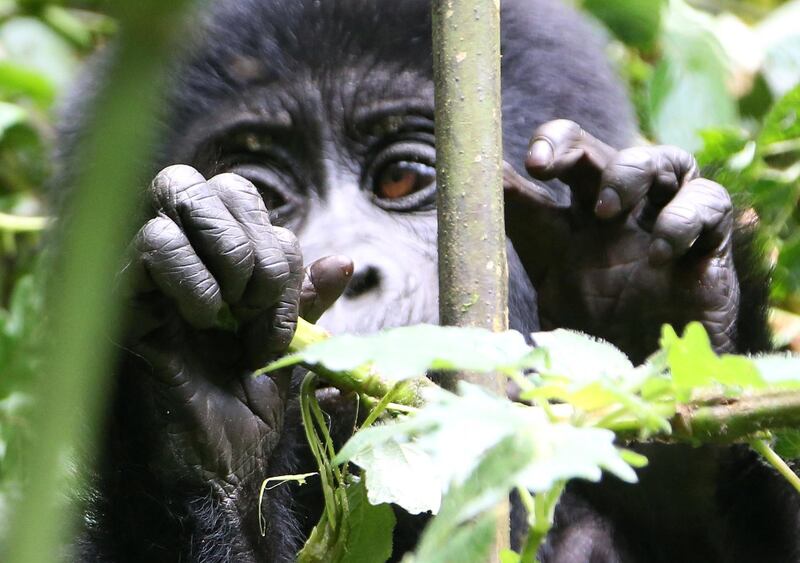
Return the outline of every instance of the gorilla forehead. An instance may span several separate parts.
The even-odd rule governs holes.
[[[180,140],[191,123],[217,113],[223,105],[254,97],[256,88],[271,84],[296,84],[293,92],[284,85],[275,89],[283,96],[307,99],[317,95],[327,103],[344,105],[346,90],[363,92],[360,99],[404,95],[403,80],[380,81],[380,74],[398,77],[411,74],[430,84],[432,74],[430,0],[220,0],[209,9],[197,29],[178,70],[167,115],[173,140]],[[512,162],[522,161],[530,132],[538,125],[552,118],[568,118],[581,123],[585,129],[617,147],[630,142],[635,128],[631,108],[614,74],[610,72],[603,50],[604,43],[597,30],[557,0],[506,0],[502,3],[503,125],[506,158]],[[426,94],[432,103],[432,88]]]

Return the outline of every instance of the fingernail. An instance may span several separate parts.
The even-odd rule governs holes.
[[[554,153],[551,145],[546,139],[536,139],[530,146],[527,160],[530,165],[534,165],[538,167],[545,167],[551,164],[554,158]]]
[[[653,241],[650,246],[648,256],[651,265],[658,266],[666,263],[673,257],[673,250],[670,244],[665,239],[658,238]]]
[[[605,187],[600,193],[595,208],[595,215],[602,219],[610,219],[618,215],[622,208],[620,198],[616,190],[610,187]]]

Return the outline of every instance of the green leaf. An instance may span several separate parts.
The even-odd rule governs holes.
[[[492,396],[478,386],[460,383],[458,395],[441,390],[431,395],[429,404],[398,422],[386,424],[357,433],[336,457],[336,462],[353,461],[367,471],[366,482],[371,502],[396,502],[410,511],[436,510],[441,493],[466,481],[485,454],[511,435],[515,441],[515,456],[521,456],[528,460],[523,470],[517,472],[514,484],[536,492],[548,491],[555,483],[575,478],[599,480],[604,469],[627,481],[636,481],[636,475],[615,446],[613,432],[596,428],[581,428],[550,422],[542,410]],[[496,502],[495,498],[483,498],[481,502]]]
[[[500,563],[521,563],[521,555],[512,550],[508,549],[503,549],[500,554]]]
[[[6,96],[14,96],[23,95],[30,98],[44,108],[50,107],[56,96],[56,88],[50,80],[40,73],[27,67],[22,64],[9,61],[0,61],[0,93]]]
[[[493,537],[495,519],[489,510],[500,501],[506,499],[515,482],[515,478],[530,462],[532,452],[525,438],[520,436],[508,436],[494,446],[485,454],[480,462],[463,482],[451,488],[444,500],[441,512],[426,528],[416,552],[416,560],[423,562],[475,561],[484,562]]]
[[[626,44],[645,49],[651,48],[660,26],[661,9],[663,4],[662,0],[583,0],[583,7],[607,26],[614,34],[618,38]]]
[[[788,460],[795,460],[800,459],[800,430],[785,430],[775,433],[776,439],[773,450],[782,458]]]
[[[739,356],[725,355],[719,358],[713,350],[707,333],[700,322],[691,322],[686,327],[682,337],[678,337],[672,328],[666,325],[662,329],[661,347],[667,352],[667,359],[678,400],[684,401],[689,400],[694,389],[720,384],[730,387],[755,388],[763,388],[765,383],[754,363],[750,359]]]
[[[757,140],[758,152],[770,165],[781,168],[795,166],[800,160],[800,85],[798,85],[775,104],[765,118],[762,130]]]
[[[393,532],[396,521],[391,506],[387,504],[374,505],[368,502],[366,488],[362,481],[347,487],[347,495],[349,510],[349,515],[347,519],[349,530],[342,563],[381,563],[389,559],[392,553],[392,542]]]
[[[797,85],[800,81],[800,28],[797,24],[800,19],[800,1],[796,0],[787,2],[773,11],[754,28],[759,41],[764,47],[766,52],[761,70],[772,91],[779,96],[785,93]]]
[[[651,127],[659,142],[677,145],[691,151],[699,149],[701,144],[698,132],[704,129],[737,125],[736,101],[726,88],[727,62],[723,51],[712,31],[712,23],[709,17],[688,6],[683,0],[670,0],[664,12],[661,42],[663,54],[656,68],[650,84],[650,101]]]
[[[79,61],[76,54],[65,40],[43,22],[33,17],[16,17],[7,21],[0,26],[0,45],[9,61],[36,71],[46,78],[59,89],[65,87],[71,80],[79,68]]]
[[[439,510],[444,483],[440,479],[439,472],[431,456],[416,443],[401,435],[397,435],[398,428],[390,426],[370,428],[356,434],[353,444],[348,443],[336,459],[347,459],[364,469],[369,501],[373,504],[390,503],[397,504],[411,514],[416,514],[429,511],[435,514]],[[386,439],[379,441],[373,441],[371,446],[364,447],[365,443],[376,439],[376,431],[389,430],[392,434]],[[366,438],[359,438],[363,434],[367,434]]]
[[[403,558],[403,563],[450,563],[456,561],[463,563],[483,563],[488,560],[489,552],[494,540],[495,526],[496,519],[493,514],[487,513],[455,529],[444,542],[434,548],[427,548],[415,555],[411,554]]]
[[[618,379],[632,372],[633,366],[627,356],[613,345],[600,339],[579,332],[561,329],[548,332],[539,332],[532,335],[535,343],[546,350],[546,357],[534,359],[532,367],[538,370],[541,375],[548,377],[564,378],[572,383],[571,387],[576,388],[606,378]]]
[[[6,131],[15,126],[25,123],[28,118],[28,113],[26,109],[15,104],[0,101],[0,141],[5,135]]]
[[[485,329],[444,327],[431,325],[418,325],[387,330],[373,335],[361,336],[344,335],[313,344],[298,353],[284,358],[268,366],[269,370],[303,362],[313,365],[320,365],[331,371],[346,371],[369,365],[383,377],[392,380],[400,380],[423,375],[430,370],[460,370],[483,373],[518,369],[527,365],[532,351],[520,333],[513,331],[494,333]]]

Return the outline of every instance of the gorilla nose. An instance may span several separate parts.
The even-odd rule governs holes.
[[[379,287],[381,282],[381,274],[378,268],[374,266],[367,267],[356,271],[353,276],[343,294],[346,298],[355,298]]]

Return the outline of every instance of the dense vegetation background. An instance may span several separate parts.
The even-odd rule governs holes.
[[[577,4],[595,16],[610,36],[609,53],[630,86],[644,136],[656,143],[674,143],[697,152],[709,175],[727,186],[735,195],[747,221],[759,221],[768,260],[774,265],[775,279],[772,292],[777,345],[800,348],[800,153],[800,0],[696,0],[583,0]],[[44,382],[49,375],[38,372],[35,345],[41,312],[40,242],[47,223],[46,191],[58,98],[78,73],[83,60],[113,36],[116,24],[103,14],[102,2],[50,2],[42,0],[0,0],[0,530],[25,468],[25,445],[32,439],[27,424],[37,382]]]

